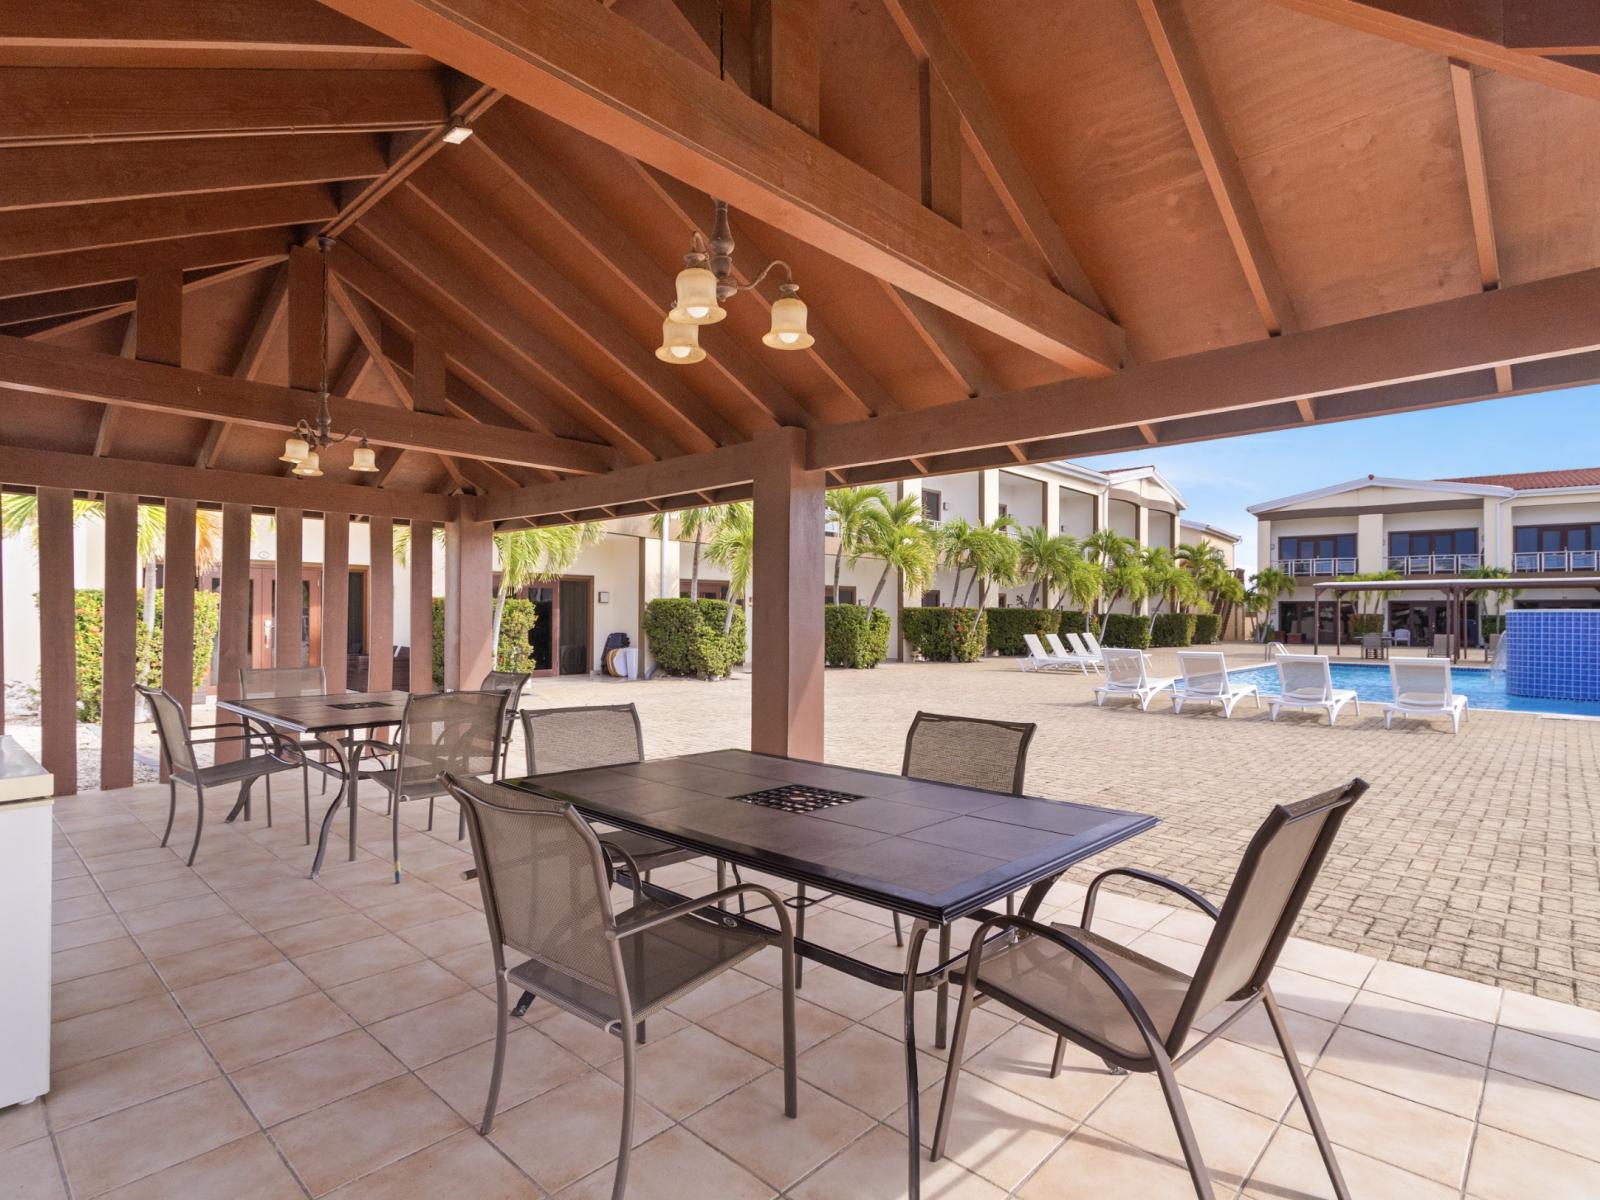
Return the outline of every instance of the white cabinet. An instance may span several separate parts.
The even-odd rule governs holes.
[[[0,1108],[42,1096],[49,1088],[52,858],[52,777],[10,737],[0,736],[0,1031]]]

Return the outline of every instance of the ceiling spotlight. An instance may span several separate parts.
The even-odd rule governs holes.
[[[463,143],[473,136],[473,130],[469,124],[459,119],[453,119],[442,135],[442,141],[449,144],[458,145]]]

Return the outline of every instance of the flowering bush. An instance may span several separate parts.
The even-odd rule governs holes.
[[[930,661],[971,662],[983,655],[987,641],[987,623],[985,613],[974,608],[908,607],[901,614],[904,636],[913,649]]]

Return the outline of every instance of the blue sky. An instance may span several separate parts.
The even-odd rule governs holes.
[[[1128,453],[1075,460],[1097,469],[1154,463],[1183,495],[1188,505],[1185,516],[1243,535],[1237,564],[1253,571],[1257,565],[1255,520],[1245,511],[1250,505],[1371,474],[1426,479],[1536,470],[1600,466],[1600,386],[1563,391]]]

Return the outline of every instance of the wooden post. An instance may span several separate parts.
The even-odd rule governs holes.
[[[133,320],[134,340],[134,356],[140,360],[181,366],[183,283],[182,270],[173,267],[152,272],[139,277],[136,288],[136,307]]]
[[[288,382],[291,387],[318,391],[322,381],[322,329],[324,298],[323,256],[315,246],[296,246],[290,252],[288,267]]]
[[[962,173],[963,151],[961,115],[933,63],[924,59],[919,72],[921,151],[921,197],[923,205],[957,225],[962,224]]]
[[[369,522],[370,563],[369,575],[370,593],[370,611],[368,631],[369,669],[368,691],[387,691],[393,687],[394,624],[394,586],[393,519],[373,517]]]
[[[105,497],[100,787],[105,790],[133,785],[135,704],[136,648],[139,569],[137,550],[137,496],[112,492]]]
[[[217,686],[218,699],[238,699],[241,695],[240,671],[248,666],[250,563],[252,531],[251,508],[247,504],[227,503],[222,507],[222,551]],[[242,753],[240,743],[221,743],[215,747],[216,762],[236,760]],[[256,604],[265,604],[265,597],[256,597]]]
[[[322,608],[322,649],[321,660],[328,690],[332,693],[343,692],[348,686],[348,596],[349,580],[348,553],[350,521],[347,515],[340,513],[324,513]]]
[[[446,689],[475,688],[494,665],[494,652],[490,642],[492,627],[492,585],[493,557],[491,524],[457,516],[446,528],[445,685]]]
[[[5,703],[4,638],[4,605],[0,602],[0,734],[5,733]],[[0,596],[4,595],[3,547],[0,547]]]
[[[162,686],[176,698],[187,717],[192,709],[194,686],[194,630],[196,559],[196,503],[192,500],[168,499],[166,516],[162,613]]]
[[[823,757],[824,709],[823,614],[824,472],[805,470],[805,432],[794,428],[781,428],[761,436],[754,482],[755,551],[752,596],[754,625],[751,748],[757,751],[819,760]]]
[[[410,691],[415,695],[434,691],[432,673],[433,648],[432,589],[433,561],[433,523],[414,520],[411,524],[410,555]]]
[[[77,793],[76,704],[77,698],[72,491],[61,488],[38,488],[39,577],[41,750],[42,765],[53,775],[55,795],[69,795]]]
[[[280,508],[276,512],[275,597],[273,608],[273,661],[277,668],[305,666],[305,656],[300,643],[300,631],[302,616],[302,584],[303,512],[298,509]]]
[[[751,90],[753,98],[814,136],[820,130],[820,66],[821,50],[817,0],[754,0],[751,6]]]

